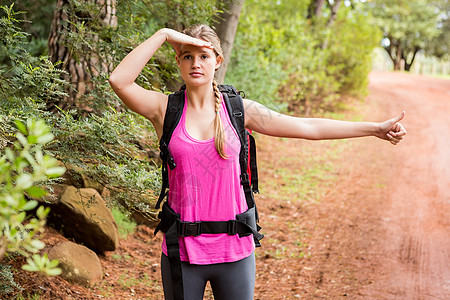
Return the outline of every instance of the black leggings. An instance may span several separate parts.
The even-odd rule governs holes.
[[[182,270],[184,297],[185,300],[201,300],[203,297],[207,281],[210,281],[215,300],[252,300],[254,291],[255,281],[255,256],[253,252],[249,257],[236,262],[205,265],[196,265],[185,262],[181,263]],[[166,255],[162,254],[161,259],[161,269],[165,300],[173,300],[173,293],[170,268],[169,260]]]

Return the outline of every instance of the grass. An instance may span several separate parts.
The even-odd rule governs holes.
[[[334,161],[338,160],[343,151],[348,147],[348,143],[344,140],[339,141],[326,141],[311,143],[303,145],[301,152],[295,156],[287,156],[283,158],[279,158],[280,167],[274,166],[261,166],[270,170],[270,174],[269,178],[274,179],[266,181],[261,185],[264,190],[270,191],[266,196],[288,201],[319,202],[322,196],[337,179],[337,167]],[[318,156],[316,148],[318,143],[324,150]]]
[[[120,238],[125,238],[129,235],[133,233],[137,225],[136,223],[128,218],[125,213],[118,208],[117,207],[113,207],[111,211],[114,218],[117,224]]]

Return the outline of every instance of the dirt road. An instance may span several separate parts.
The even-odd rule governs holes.
[[[267,239],[263,243],[262,254],[258,257],[256,299],[345,299],[450,299],[450,119],[450,80],[430,78],[398,73],[372,73],[370,77],[370,94],[364,102],[360,112],[365,120],[380,121],[406,110],[406,118],[402,121],[408,132],[406,139],[396,147],[372,137],[350,140],[342,144],[288,140],[280,148],[280,142],[264,136],[259,141],[262,186],[278,190],[275,194],[263,190],[258,200]],[[316,174],[311,177],[304,173],[295,173],[301,168],[313,168],[314,153],[330,153],[330,159],[317,163],[326,164],[332,162],[327,174]],[[326,190],[322,195],[310,195],[314,199],[320,199],[320,203],[308,203],[308,193],[304,194],[293,188],[297,179],[306,177],[312,190]],[[332,182],[330,187],[324,187],[324,182]],[[290,187],[283,195],[284,184]],[[288,170],[283,174],[274,170]]]
[[[397,73],[373,73],[370,78],[370,100],[378,103],[393,115],[404,109],[408,112],[404,123],[408,131],[407,139],[384,159],[394,175],[388,185],[387,198],[381,214],[384,236],[380,236],[380,244],[372,252],[379,260],[376,272],[380,275],[362,294],[366,296],[381,299],[450,299],[450,118],[450,80],[442,80]]]

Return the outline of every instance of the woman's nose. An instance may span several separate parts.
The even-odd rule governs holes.
[[[195,68],[200,66],[200,63],[199,58],[195,57],[194,57],[192,61],[192,67],[196,67]]]

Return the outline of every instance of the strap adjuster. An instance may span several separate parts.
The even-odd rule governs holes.
[[[248,173],[245,173],[241,174],[241,185],[250,185],[249,177]]]
[[[201,222],[184,222],[178,221],[178,235],[184,237],[193,236],[197,236],[201,235]]]
[[[227,233],[229,235],[236,235],[237,233],[237,221],[235,220],[230,220],[229,222],[228,220]]]

